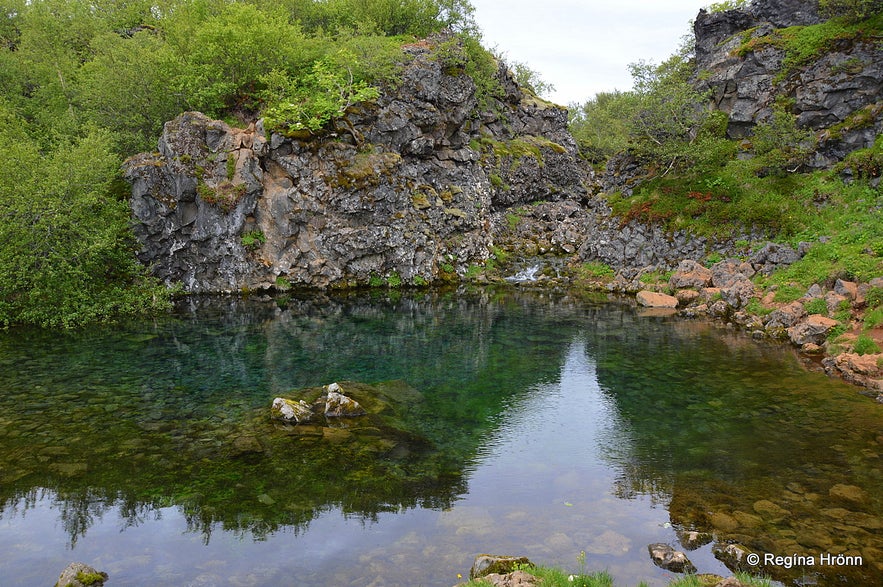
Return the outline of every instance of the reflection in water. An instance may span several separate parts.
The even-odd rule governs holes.
[[[871,584],[882,568],[880,408],[839,383],[802,370],[790,354],[699,323],[638,315],[619,303],[594,304],[567,297],[492,292],[479,295],[293,297],[282,307],[271,301],[190,299],[178,318],[74,335],[13,331],[0,338],[0,570],[9,585],[50,584],[70,559],[92,561],[122,584],[267,585],[287,584],[295,574],[302,585],[451,585],[479,551],[525,554],[541,562],[574,567],[578,551],[585,550],[591,568],[607,568],[623,583],[663,584],[667,575],[650,564],[646,544],[678,541],[678,531],[697,530],[771,554],[857,553],[867,561],[860,569],[764,569],[782,580],[796,581],[821,570],[820,584]],[[267,420],[270,399],[294,389],[345,380],[380,382],[391,403],[382,420],[342,428],[284,427]],[[689,554],[701,571],[725,572],[708,545]]]

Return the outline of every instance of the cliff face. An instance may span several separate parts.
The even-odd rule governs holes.
[[[748,137],[756,123],[770,120],[775,103],[788,104],[790,111],[797,116],[798,126],[820,132],[830,129],[835,130],[823,135],[813,167],[828,167],[853,150],[870,147],[883,128],[883,101],[883,49],[878,36],[860,33],[839,35],[827,41],[814,52],[799,59],[788,56],[788,44],[799,32],[798,27],[822,23],[815,1],[809,0],[755,0],[748,9],[711,13],[701,10],[694,24],[698,83],[701,88],[710,89],[715,107],[729,115],[728,135],[732,138]],[[800,50],[807,51],[808,39]]]
[[[127,161],[124,172],[133,186],[131,206],[136,221],[135,232],[143,247],[139,256],[163,281],[181,283],[188,292],[212,292],[262,288],[280,285],[331,287],[383,282],[424,283],[462,273],[469,264],[486,260],[492,245],[491,216],[497,210],[535,200],[583,199],[587,174],[577,161],[576,144],[567,130],[567,110],[538,100],[520,89],[503,68],[498,74],[504,92],[482,111],[476,108],[475,85],[463,72],[446,71],[433,56],[431,44],[423,43],[406,48],[412,58],[403,70],[401,83],[374,102],[350,109],[333,134],[300,140],[266,132],[261,123],[240,130],[196,113],[187,113],[166,124],[157,153],[142,154]]]

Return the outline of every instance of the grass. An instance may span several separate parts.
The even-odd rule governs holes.
[[[541,587],[614,587],[613,577],[605,571],[601,571],[588,574],[572,574],[560,569],[548,567],[530,567],[521,569],[539,578]],[[479,578],[465,583],[463,587],[487,587],[490,583]]]
[[[644,284],[667,283],[671,278],[675,271],[658,271],[658,270],[642,274],[639,278],[639,281]]]
[[[612,279],[615,275],[615,271],[607,264],[600,262],[586,262],[576,268],[576,273],[578,278],[587,279]]]
[[[815,298],[809,300],[803,304],[805,311],[809,314],[818,314],[828,316],[828,311],[827,304],[825,300],[821,298]]]
[[[539,578],[539,587],[615,587],[614,579],[608,572],[604,571],[589,573],[583,573],[572,574],[560,569],[547,567],[532,567],[522,569]],[[686,575],[669,581],[668,587],[708,587],[717,583],[717,581],[712,582],[700,575]],[[753,576],[745,573],[738,572],[734,574],[740,582],[748,587],[772,587],[770,578]],[[463,584],[463,587],[486,587],[490,583],[479,579],[475,579]],[[640,582],[637,587],[645,587],[646,583]]]
[[[864,317],[863,324],[864,329],[869,330],[883,325],[883,307],[878,307],[867,312]]]
[[[773,312],[773,308],[769,308],[763,305],[760,300],[756,298],[752,298],[745,307],[745,311],[753,315],[760,316],[764,316],[768,315]]]

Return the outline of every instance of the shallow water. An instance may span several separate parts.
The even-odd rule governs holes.
[[[652,565],[646,545],[665,541],[678,547],[682,530],[709,532],[715,540],[687,553],[700,572],[730,573],[712,554],[713,543],[740,542],[759,554],[803,556],[802,566],[778,562],[756,567],[786,584],[875,585],[883,574],[883,409],[850,386],[804,369],[789,349],[762,343],[707,323],[642,314],[625,302],[595,302],[557,295],[507,291],[502,293],[290,298],[287,302],[192,299],[173,317],[74,335],[21,331],[0,335],[0,570],[4,586],[51,585],[68,562],[80,560],[107,572],[115,585],[388,585],[449,587],[481,552],[527,555],[536,562],[578,570],[577,557],[584,550],[588,569],[608,569],[621,585],[663,585],[672,575]],[[267,420],[271,399],[299,388],[346,380],[387,383],[382,389],[401,400],[392,419],[397,427],[352,424],[342,428],[285,428]],[[853,565],[822,564],[821,554],[850,555]]]

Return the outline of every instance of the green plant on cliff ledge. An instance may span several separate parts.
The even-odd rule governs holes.
[[[266,242],[266,237],[261,230],[251,230],[243,233],[240,240],[242,245],[247,248],[252,249],[259,247]]]
[[[878,4],[877,11],[870,11],[866,14],[860,10],[852,13],[853,18],[834,18],[818,24],[806,26],[795,26],[773,30],[770,34],[758,37],[748,37],[742,45],[734,52],[739,56],[771,46],[784,50],[785,54],[781,71],[775,81],[782,81],[798,68],[817,59],[840,44],[854,42],[864,38],[873,39],[883,28],[883,17]]]
[[[851,22],[855,22],[872,17],[873,15],[883,11],[883,2],[880,0],[819,0],[819,9],[821,14],[826,17],[842,17]]]
[[[326,128],[333,119],[341,118],[350,107],[359,102],[377,99],[380,90],[371,86],[364,80],[356,79],[354,72],[356,56],[343,48],[331,58],[325,58],[315,62],[309,75],[299,79],[292,78],[282,71],[274,70],[260,78],[269,89],[264,93],[271,105],[264,109],[264,124],[268,130],[292,136],[300,132],[316,133]]]
[[[706,8],[709,13],[714,13],[745,8],[750,4],[750,0],[722,0],[724,1],[712,3]]]

